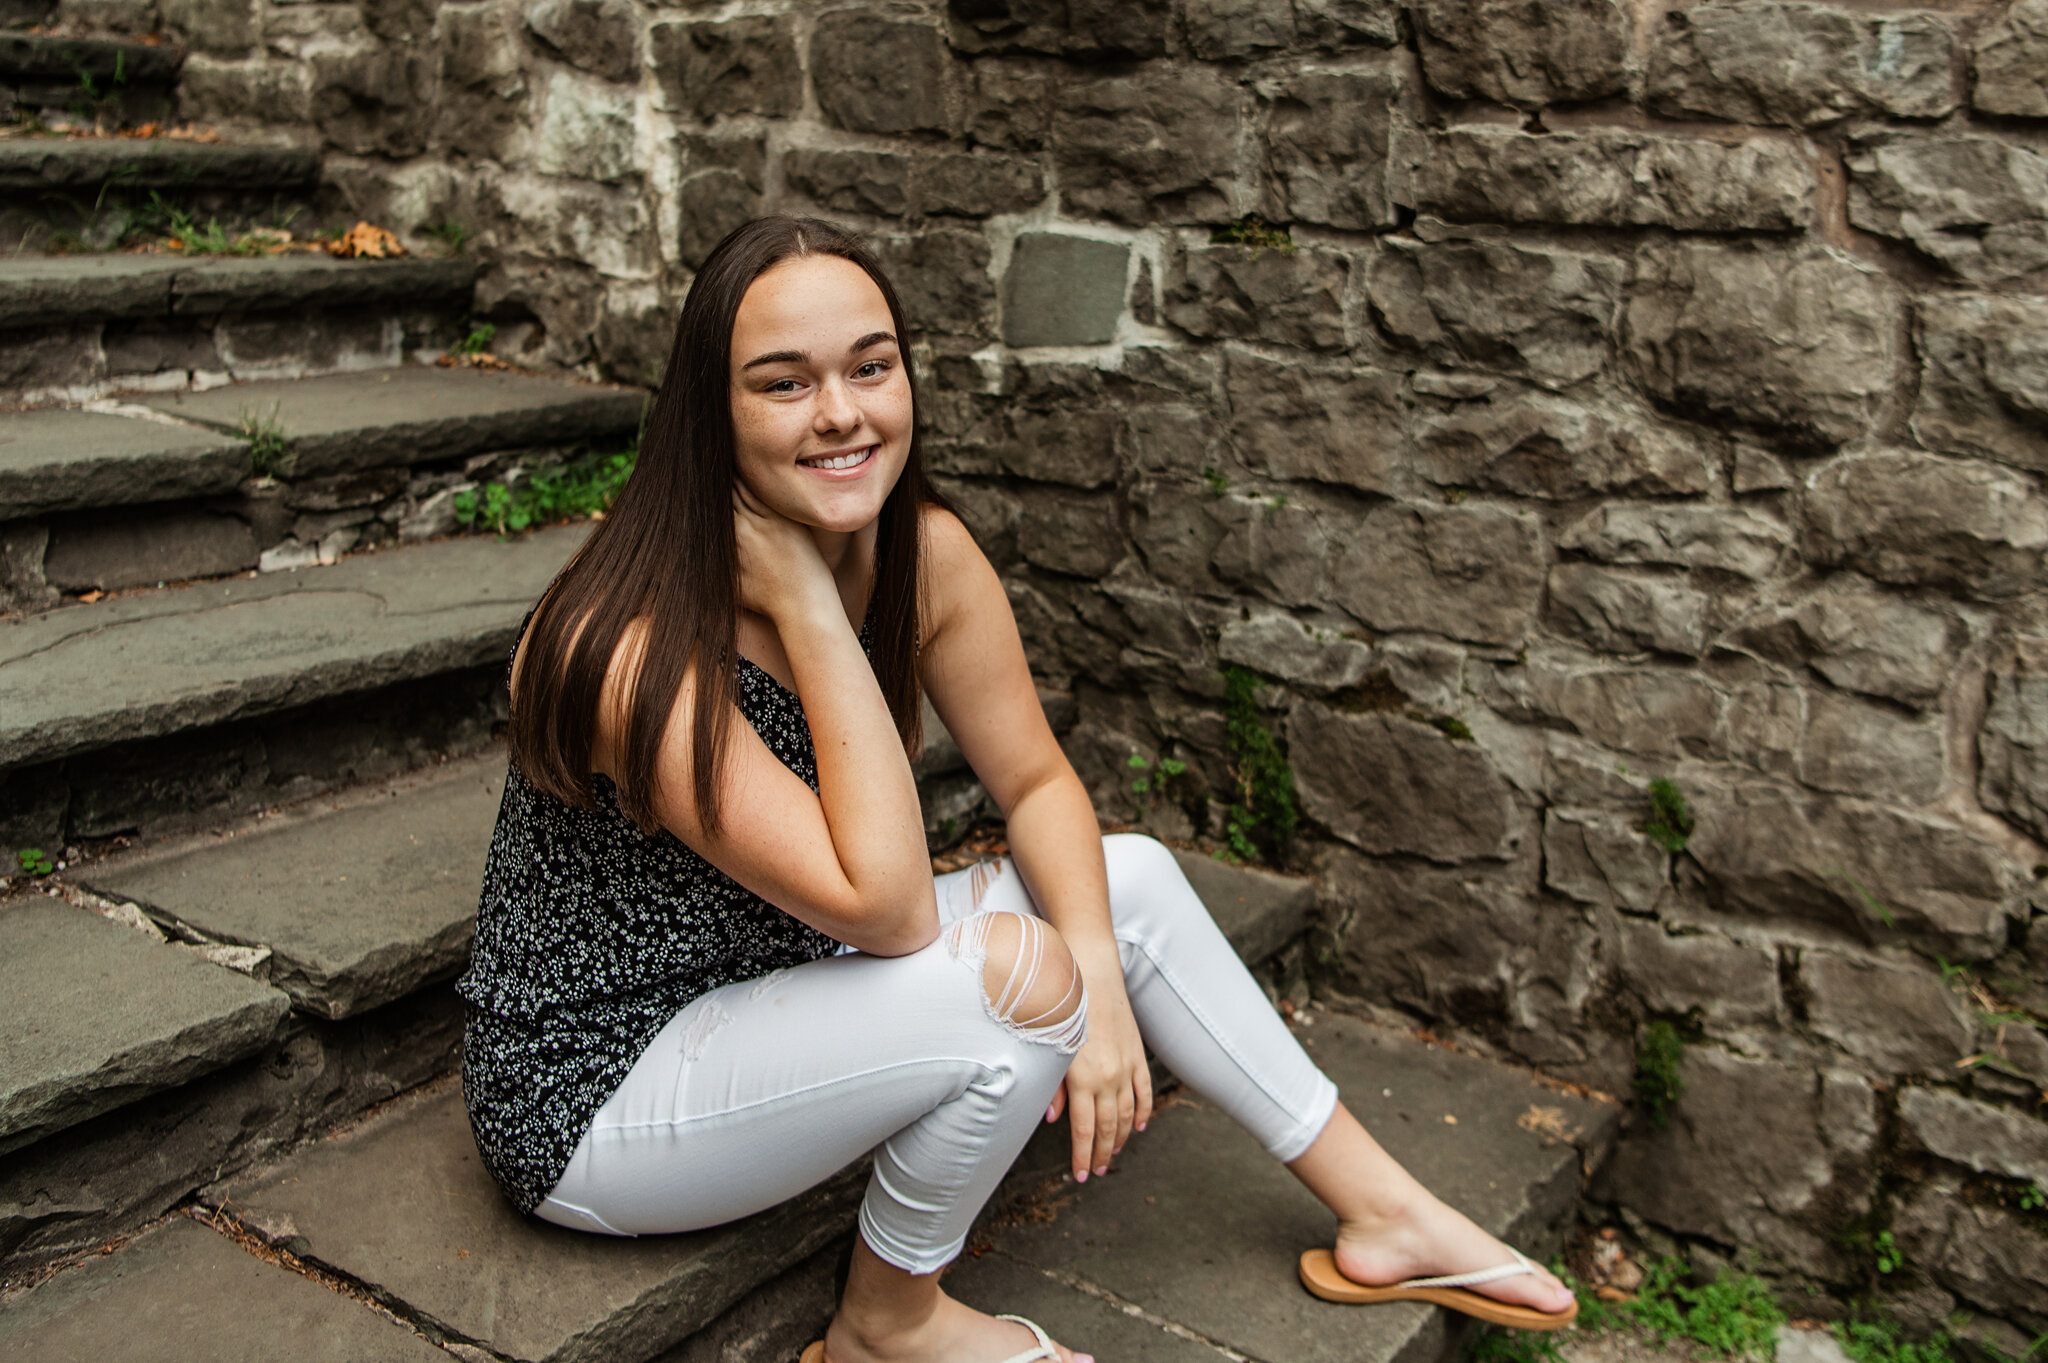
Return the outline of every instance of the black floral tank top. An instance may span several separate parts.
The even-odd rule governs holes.
[[[456,986],[468,1005],[463,1062],[464,1095],[483,1162],[512,1202],[530,1213],[559,1181],[590,1122],[662,1027],[689,1003],[712,989],[834,954],[840,944],[742,887],[665,830],[643,835],[618,809],[613,783],[598,775],[593,810],[571,808],[530,786],[514,764],[508,776],[486,865],[471,964]],[[818,785],[812,736],[797,697],[743,658],[737,665],[738,708],[773,753],[816,791]]]

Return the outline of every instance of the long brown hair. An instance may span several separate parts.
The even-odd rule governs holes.
[[[692,743],[693,790],[699,819],[708,831],[720,827],[719,783],[737,700],[738,565],[731,498],[736,465],[729,385],[732,328],[743,296],[755,279],[783,260],[813,254],[835,255],[861,267],[880,289],[895,328],[905,377],[913,388],[913,422],[907,461],[880,513],[876,536],[870,643],[873,670],[907,749],[915,752],[920,736],[920,695],[915,664],[920,643],[922,504],[947,505],[924,474],[911,350],[899,298],[878,263],[854,235],[822,220],[776,216],[751,221],[725,237],[703,263],[681,311],[666,371],[652,402],[632,476],[607,515],[550,586],[531,620],[512,697],[510,743],[514,764],[532,786],[567,804],[589,809],[595,801],[591,756],[606,669],[630,621],[645,620],[644,648],[626,688],[625,725],[618,737],[618,806],[638,828],[653,833],[659,746],[691,661],[695,661]]]

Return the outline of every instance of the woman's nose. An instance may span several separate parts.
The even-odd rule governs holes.
[[[820,390],[814,416],[814,429],[821,433],[831,431],[847,431],[859,425],[862,419],[860,410],[846,386],[842,383],[828,382]]]

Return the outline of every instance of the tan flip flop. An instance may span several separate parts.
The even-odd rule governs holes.
[[[1496,1325],[1535,1331],[1559,1330],[1573,1323],[1579,1311],[1576,1299],[1565,1311],[1550,1313],[1499,1301],[1468,1289],[1472,1287],[1539,1271],[1533,1263],[1512,1248],[1513,1263],[1471,1273],[1409,1280],[1383,1287],[1367,1286],[1346,1278],[1339,1270],[1330,1249],[1312,1249],[1302,1254],[1298,1270],[1303,1284],[1314,1295],[1333,1302],[1357,1304],[1403,1301],[1420,1301],[1439,1305]]]
[[[1036,1341],[1032,1348],[1009,1358],[1003,1363],[1042,1363],[1046,1360],[1058,1363],[1059,1355],[1057,1348],[1039,1325],[1024,1317],[1012,1314],[1002,1314],[994,1318],[1020,1323],[1032,1332]],[[800,1363],[824,1363],[824,1342],[820,1340],[810,1345],[801,1356]]]

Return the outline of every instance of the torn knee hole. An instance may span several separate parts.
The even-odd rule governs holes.
[[[1085,987],[1064,940],[1038,917],[1001,912],[976,915],[955,925],[948,937],[955,956],[981,972],[984,1005],[990,1017],[1020,1036],[1071,1052],[1085,1033]]]

